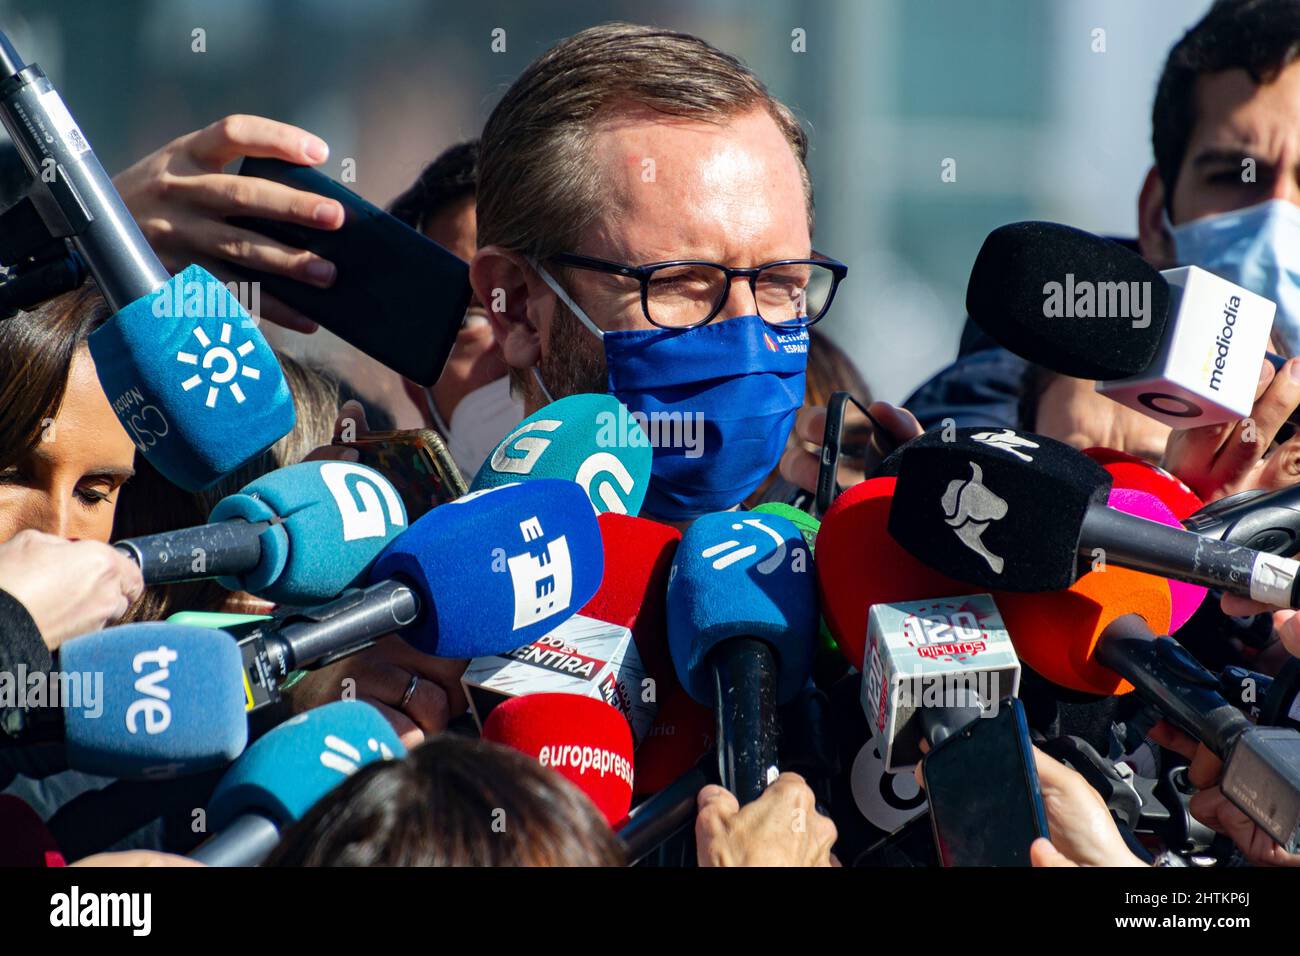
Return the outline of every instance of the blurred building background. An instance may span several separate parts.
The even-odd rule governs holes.
[[[325,170],[338,179],[343,159],[356,160],[356,190],[380,205],[395,196],[441,148],[475,135],[501,93],[526,64],[560,37],[596,23],[619,18],[688,30],[743,58],[804,120],[811,134],[811,168],[818,201],[817,247],[849,264],[851,272],[825,328],[856,359],[877,396],[896,401],[954,356],[967,274],[984,235],[1003,222],[1033,218],[1054,219],[1108,234],[1133,234],[1137,191],[1150,160],[1149,110],[1168,46],[1209,7],[1209,0],[571,0],[435,0],[0,0],[0,24],[26,58],[44,66],[111,174],[178,135],[234,112],[262,114],[300,125],[324,137],[333,151]],[[286,332],[287,347],[308,355],[347,349],[325,335],[312,342]],[[206,53],[192,51],[193,30],[205,30]],[[493,52],[493,30],[504,30],[505,51]],[[804,31],[805,52],[794,52],[796,30]]]

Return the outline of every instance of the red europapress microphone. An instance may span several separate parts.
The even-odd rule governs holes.
[[[630,809],[633,783],[633,746],[630,726],[621,713],[601,700],[572,694],[542,693],[511,698],[495,706],[484,722],[482,737],[529,755],[566,778],[589,797],[611,826],[623,820]]]
[[[66,866],[66,861],[53,836],[39,816],[27,803],[14,795],[0,794],[0,867],[46,868]]]

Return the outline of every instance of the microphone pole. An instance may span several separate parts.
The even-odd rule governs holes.
[[[777,775],[779,731],[775,697],[776,667],[771,648],[762,640],[738,637],[723,642],[709,654],[709,661],[713,675],[718,771],[721,784],[736,796],[741,806],[757,800]]]

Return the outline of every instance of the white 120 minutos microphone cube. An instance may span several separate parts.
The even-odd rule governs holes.
[[[978,594],[960,597],[874,605],[869,609],[867,644],[862,685],[862,704],[887,772],[908,769],[921,761],[923,732],[919,712],[922,707],[961,708],[977,699],[986,716],[995,716],[1000,699],[1018,695],[1021,665],[992,595]]]
[[[1162,271],[1171,291],[1170,318],[1164,338],[1151,365],[1143,373],[1127,378],[1097,383],[1097,391],[1148,416],[1179,429],[1233,421],[1250,415],[1276,309],[1275,303],[1194,266]]]

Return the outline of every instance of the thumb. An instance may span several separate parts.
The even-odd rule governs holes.
[[[1039,837],[1030,846],[1030,859],[1033,867],[1064,867],[1077,868],[1078,864],[1071,860],[1055,848],[1049,840]]]

